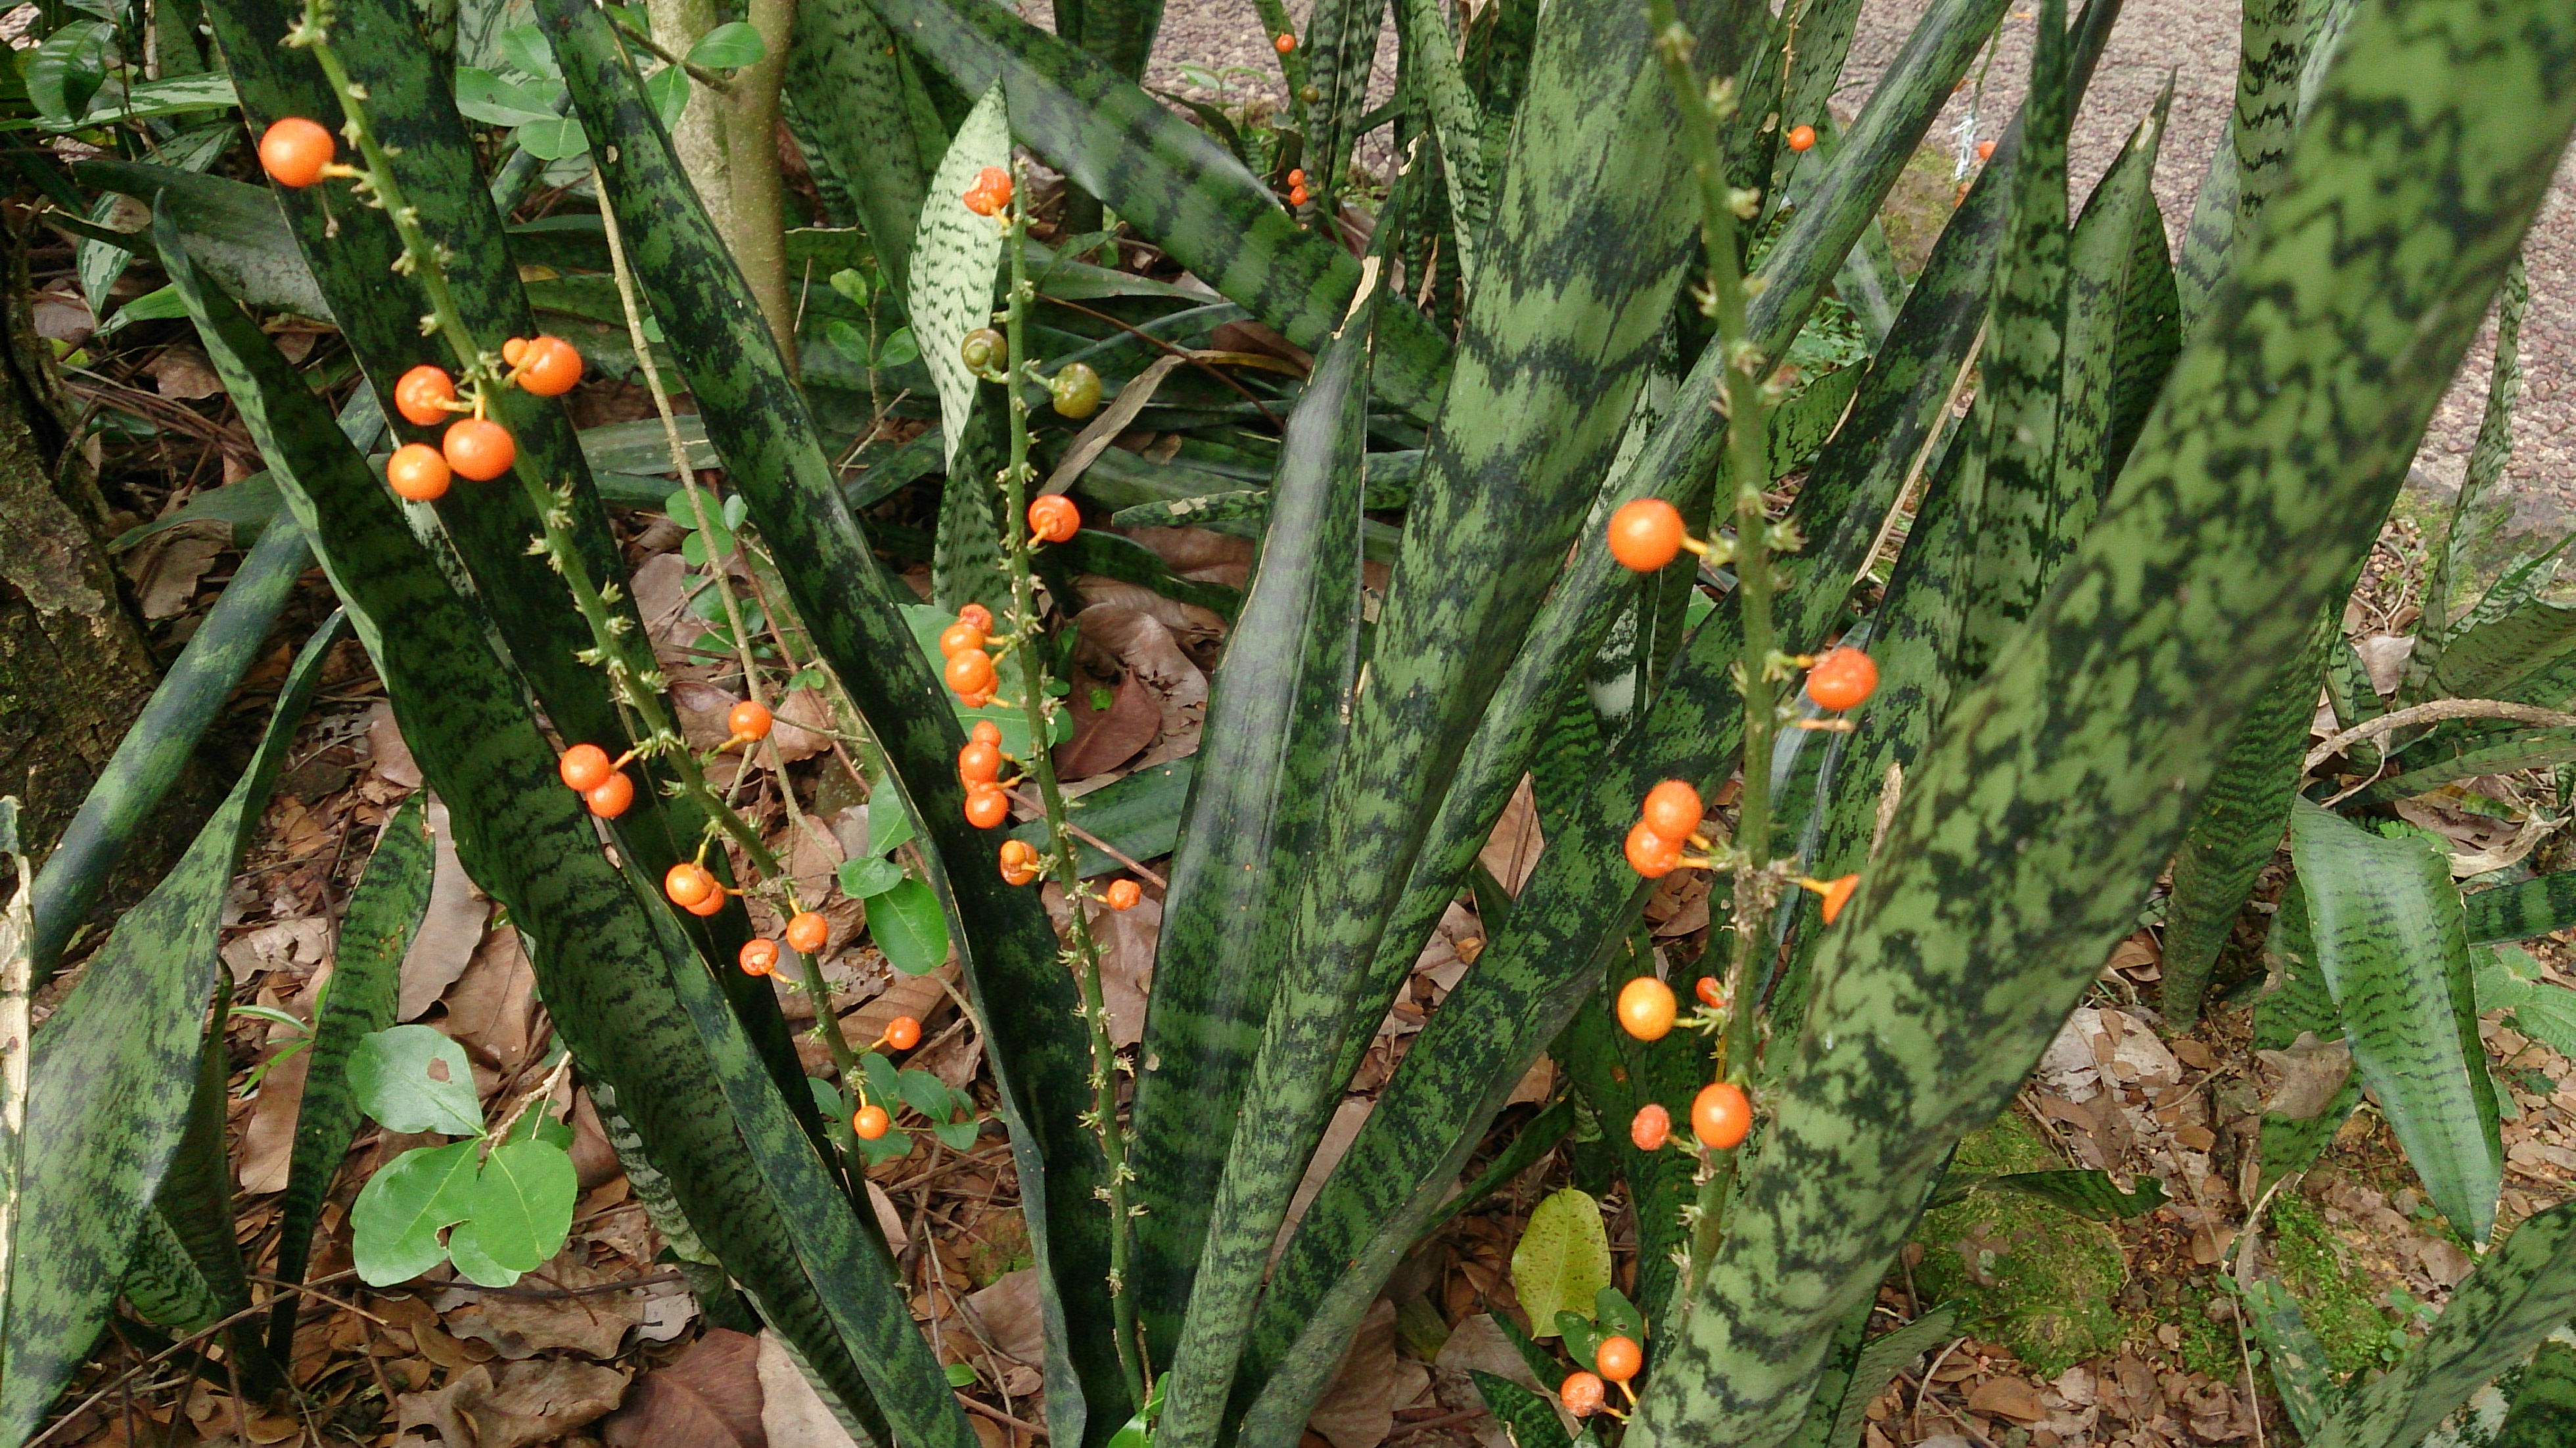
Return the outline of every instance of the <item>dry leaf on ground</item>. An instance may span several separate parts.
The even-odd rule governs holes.
[[[967,1297],[964,1304],[974,1322],[981,1327],[980,1338],[1000,1355],[1032,1367],[1043,1365],[1045,1345],[1043,1319],[1042,1286],[1035,1268],[1025,1268],[1005,1275]]]
[[[475,890],[457,855],[445,802],[432,799],[425,812],[435,841],[431,899],[401,967],[397,1020],[414,1021],[427,1012],[463,974],[482,940],[490,906]]]
[[[388,782],[405,789],[418,789],[423,784],[423,777],[389,705],[379,701],[368,714],[365,733],[372,768]]]
[[[765,1329],[758,1339],[757,1376],[762,1395],[761,1421],[770,1443],[777,1448],[860,1448],[797,1366],[780,1338]]]
[[[443,1309],[442,1326],[454,1338],[487,1342],[503,1359],[526,1359],[545,1352],[570,1351],[601,1360],[616,1355],[628,1329],[643,1321],[644,1290],[591,1293],[576,1297],[531,1297],[454,1287],[443,1290],[432,1300]],[[576,1291],[618,1280],[626,1273],[597,1270],[578,1260],[578,1247],[568,1249],[528,1277],[527,1286]]]
[[[156,621],[183,613],[193,601],[201,580],[219,556],[232,546],[232,525],[217,521],[190,521],[151,534],[126,553],[120,566],[133,585],[137,604],[147,620]]]
[[[1516,897],[1536,864],[1544,847],[1535,803],[1533,781],[1525,773],[1478,855],[1478,861],[1502,886],[1506,893]]]
[[[507,1075],[525,1064],[535,1028],[537,1011],[533,970],[515,929],[504,924],[488,930],[459,979],[444,995],[448,1013],[442,1029],[469,1050],[479,1062]]]
[[[1395,1307],[1383,1298],[1374,1302],[1353,1335],[1340,1368],[1310,1416],[1309,1428],[1326,1438],[1334,1448],[1378,1448],[1393,1427],[1396,1402]]]
[[[1374,1098],[1349,1098],[1338,1105],[1289,1204],[1271,1251],[1273,1263],[1293,1236],[1304,1213],[1349,1148],[1375,1106]]]
[[[595,1421],[615,1407],[628,1379],[624,1371],[566,1359],[534,1359],[465,1367],[435,1392],[404,1394],[397,1399],[398,1427],[403,1433],[419,1427],[435,1434],[446,1448],[527,1448]]]
[[[238,1180],[242,1191],[253,1196],[283,1191],[288,1184],[296,1128],[311,1056],[310,1050],[301,1050],[271,1068],[266,1074],[241,1135]]]
[[[758,1373],[759,1340],[746,1334],[716,1327],[672,1364],[638,1378],[625,1403],[603,1424],[602,1437],[613,1448],[767,1448],[769,1441],[762,1419],[762,1389]]]

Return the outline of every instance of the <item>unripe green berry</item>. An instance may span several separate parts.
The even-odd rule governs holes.
[[[971,371],[981,375],[1004,366],[1008,355],[1007,339],[998,330],[987,327],[970,331],[960,342],[960,357]]]
[[[1096,371],[1088,365],[1077,361],[1066,364],[1048,383],[1055,411],[1066,418],[1085,419],[1097,410],[1102,396],[1102,382]]]

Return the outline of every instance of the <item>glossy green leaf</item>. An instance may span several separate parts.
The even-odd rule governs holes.
[[[992,837],[966,824],[954,760],[964,738],[950,701],[915,640],[896,595],[847,506],[800,396],[716,232],[648,112],[632,67],[595,9],[547,0],[539,9],[586,122],[629,138],[602,170],[605,193],[617,210],[638,279],[688,378],[707,427],[774,558],[817,654],[845,686],[892,766],[894,784],[925,840],[924,862],[948,900],[966,987],[999,1070],[1000,1100],[1029,1217],[1033,1256],[1069,1320],[1107,1320],[1107,1233],[1092,1190],[1102,1166],[1097,1141],[1081,1121],[1090,1062],[1070,977],[1057,960],[1058,943],[1033,892],[1010,888],[989,865]],[[1127,1409],[1111,1343],[1090,1334],[1049,1342],[1049,1429],[1060,1442],[1078,1441],[1087,1414],[1120,1419]],[[918,1384],[896,1378],[891,1345],[860,1365],[902,1433],[958,1445],[968,1436],[963,1417],[930,1368]],[[927,1353],[890,1281],[868,1297],[866,1328],[880,1342],[899,1334],[903,1359]]]
[[[11,1264],[7,1359],[0,1377],[0,1439],[24,1440],[85,1357],[107,1320],[141,1223],[182,1145],[196,1091],[206,1010],[217,979],[216,929],[236,864],[267,799],[300,719],[321,681],[323,661],[343,633],[336,617],[314,633],[290,668],[258,750],[223,802],[154,891],[128,912],[33,1038],[19,1172],[17,1240],[44,1248],[15,1255]]]
[[[2175,854],[2164,934],[2160,1004],[2177,1031],[2195,1022],[2213,967],[2254,889],[2262,868],[2280,850],[2303,765],[2327,650],[2342,648],[2340,601],[2321,612],[2308,647],[2284,663],[2240,725]]]
[[[40,870],[32,888],[34,922],[30,945],[38,984],[50,976],[63,944],[96,904],[109,874],[138,830],[151,823],[211,723],[259,652],[312,555],[299,530],[291,526],[268,530],[248,554],[135,720]]]
[[[108,57],[115,40],[114,26],[97,19],[78,19],[64,23],[43,39],[25,61],[23,70],[27,93],[40,115],[58,123],[70,124],[87,114],[90,101],[107,78]]]
[[[2296,1296],[2276,1280],[2259,1277],[2244,1283],[2239,1299],[2241,1310],[2263,1355],[2284,1408],[2303,1441],[2313,1439],[2341,1399],[2323,1345],[2305,1323]]]
[[[870,856],[846,861],[836,870],[836,879],[843,893],[851,898],[865,900],[891,890],[906,878],[901,866],[891,859]]]
[[[1212,139],[1098,61],[999,8],[966,0],[875,0],[890,28],[931,57],[959,88],[974,95],[1001,80],[1018,139],[1200,278],[1302,347],[1320,349],[1358,291],[1359,266],[1341,246],[1299,229],[1262,182]],[[1375,359],[1372,384],[1381,395],[1426,414],[1437,397],[1449,350],[1416,312],[1395,308]]]
[[[441,1147],[412,1148],[378,1169],[361,1189],[350,1211],[354,1263],[362,1280],[379,1287],[407,1281],[448,1258],[447,1248],[438,1233],[473,1214],[480,1140],[464,1140]]]
[[[471,1066],[462,1046],[432,1026],[408,1025],[391,1027],[360,1039],[345,1068],[360,1107],[389,1130],[408,1133],[435,1132],[450,1136],[480,1136],[484,1126]]]
[[[1470,1377],[1490,1411],[1505,1426],[1517,1448],[1570,1448],[1570,1443],[1552,1405],[1515,1381],[1482,1370],[1470,1369]]]
[[[1795,1429],[1833,1322],[1878,1288],[1951,1141],[2001,1110],[2135,916],[2240,720],[2376,533],[2433,411],[2539,201],[2576,117],[2576,93],[2546,78],[2538,55],[2576,42],[2576,19],[2537,4],[2433,12],[2372,0],[2355,21],[2251,247],[2232,264],[2228,293],[2202,321],[2086,540],[1984,683],[1952,704],[1939,739],[1909,776],[1866,889],[1829,935],[1803,1032],[1764,1104],[1769,1120],[1737,1183],[1727,1238],[1628,1427],[1628,1448],[1707,1442],[1767,1448]],[[2366,380],[2318,370],[2317,357],[2406,357]]]
[[[948,461],[953,465],[976,393],[976,378],[960,355],[960,344],[971,330],[990,327],[1004,238],[994,218],[975,215],[960,199],[984,169],[1009,165],[1010,135],[1002,88],[997,84],[985,90],[932,175],[914,236],[907,306],[913,332],[925,354],[937,388]]]
[[[2487,1381],[2521,1359],[2534,1344],[2576,1316],[2576,1204],[2564,1204],[2526,1219],[2458,1286],[2425,1338],[2386,1375],[2358,1390],[2322,1431],[2307,1440],[2312,1448],[2410,1448]]]
[[[766,47],[757,30],[746,21],[728,21],[712,28],[692,45],[686,58],[690,64],[713,70],[731,70],[756,65],[766,57]]]
[[[1600,1205],[1592,1196],[1568,1186],[1541,1200],[1527,1221],[1510,1260],[1515,1294],[1542,1336],[1555,1335],[1558,1312],[1572,1312],[1587,1321],[1593,1316],[1595,1295],[1610,1284],[1611,1257]]]
[[[894,968],[906,974],[920,975],[936,969],[948,959],[950,941],[948,923],[937,896],[922,881],[906,879],[888,890],[867,899],[868,923],[872,938]]]
[[[487,1155],[476,1178],[467,1219],[450,1233],[450,1249],[464,1275],[486,1286],[507,1287],[554,1256],[564,1246],[579,1189],[571,1159],[561,1146],[544,1140],[520,1140],[498,1145]],[[491,1281],[494,1275],[507,1275],[508,1281]]]
[[[1270,494],[1275,507],[1256,572],[1210,690],[1202,747],[1193,759],[1185,815],[1178,815],[1133,1117],[1137,1168],[1140,1312],[1150,1332],[1173,1333],[1190,1298],[1209,1207],[1205,1186],[1224,1162],[1275,982],[1274,972],[1243,969],[1245,962],[1272,957],[1286,939],[1286,912],[1318,841],[1324,793],[1344,734],[1344,706],[1357,675],[1361,625],[1359,548],[1372,326],[1379,309],[1372,300],[1326,347],[1288,421]]]
[[[2481,1013],[2502,1009],[2510,1012],[2505,1024],[2563,1053],[2576,1046],[2576,991],[2549,982],[2535,960],[2519,948],[2472,949],[2477,1010]]]
[[[2470,944],[2485,944],[2534,938],[2576,925],[2576,872],[2561,872],[2514,884],[2468,894],[2463,901]]]
[[[428,784],[451,806],[466,870],[508,909],[537,969],[538,988],[594,1090],[628,1112],[639,1135],[629,1174],[646,1150],[691,1224],[846,1405],[880,1424],[869,1365],[931,1362],[873,1246],[781,1095],[765,1058],[663,905],[651,877],[621,872],[599,849],[596,824],[555,778],[555,751],[539,733],[520,685],[503,671],[481,620],[463,604],[392,498],[257,327],[185,265],[184,247],[165,225],[161,252],[233,401],[283,486],[336,589],[349,604]],[[402,648],[384,649],[379,617],[400,617]],[[951,1437],[923,1434],[921,1441],[963,1445],[962,1422]],[[933,1411],[954,1412],[944,1390]]]
[[[2492,1227],[2503,1164],[2494,1099],[2479,1038],[2464,919],[2441,845],[2418,833],[2380,837],[2302,800],[2294,804],[2290,824],[2292,856],[2308,912],[2320,971],[2336,1003],[2356,1065],[2435,1205],[2472,1242],[2484,1241]]]

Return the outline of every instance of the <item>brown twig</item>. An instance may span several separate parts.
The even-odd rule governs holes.
[[[2302,772],[2312,771],[2350,746],[2415,724],[2467,718],[2492,718],[2544,727],[2576,727],[2576,715],[2516,702],[2472,699],[2441,699],[2395,711],[2333,735],[2307,753]]]
[[[53,1425],[28,1441],[23,1448],[40,1448],[52,1441],[69,1425],[112,1392],[158,1365],[202,1343],[216,1334],[241,1322],[265,1315],[272,1309],[269,1303],[263,1302],[238,1311],[176,1342],[101,1387],[56,1419]],[[351,1268],[291,1289],[299,1294],[322,1296],[316,1289],[320,1286],[356,1276],[356,1269]]]
[[[674,1269],[635,1278],[574,1288],[491,1287],[464,1281],[439,1284],[445,1288],[532,1300],[559,1300],[601,1295],[687,1281],[685,1275]]]
[[[1244,397],[1274,426],[1284,425],[1279,417],[1268,408],[1258,396],[1240,382],[1197,355],[1194,349],[1186,348],[1154,336],[1120,319],[1062,298],[1041,294],[1041,299],[1110,324],[1171,355],[1180,357]]]
[[[1068,821],[1064,827],[1067,833],[1098,850],[1161,889],[1168,889],[1167,881],[1161,875],[1113,847],[1099,837]],[[1016,789],[1008,792],[1013,802],[1036,811],[1043,817],[1043,806],[1038,802],[1030,799]]]

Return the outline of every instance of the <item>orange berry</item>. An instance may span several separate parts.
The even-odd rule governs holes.
[[[425,444],[411,443],[397,448],[387,461],[386,476],[388,484],[398,496],[410,501],[433,501],[445,495],[450,486],[451,467],[439,451]]]
[[[1030,884],[1039,875],[1038,854],[1035,847],[1022,840],[1012,839],[1004,841],[998,852],[999,869],[1006,883],[1016,886]]]
[[[890,1117],[883,1107],[871,1104],[860,1108],[853,1116],[853,1130],[859,1138],[872,1141],[884,1138],[890,1127]]]
[[[1796,152],[1804,152],[1810,150],[1816,142],[1816,132],[1812,126],[1801,125],[1789,130],[1786,140],[1790,149]]]
[[[684,907],[691,915],[702,917],[711,917],[721,912],[725,905],[728,897],[723,891],[719,890],[709,894],[706,898],[692,905]]]
[[[572,746],[559,758],[559,776],[567,787],[582,792],[592,791],[608,780],[614,772],[613,764],[605,750],[594,744],[583,743]]]
[[[446,462],[457,473],[473,481],[490,481],[509,471],[516,459],[515,443],[510,434],[498,424],[482,418],[465,418],[452,423],[443,436],[442,449]]]
[[[584,364],[578,350],[563,338],[541,335],[529,340],[520,358],[512,361],[518,386],[534,395],[551,397],[567,392],[581,380]]]
[[[1631,1140],[1638,1150],[1650,1152],[1659,1150],[1668,1142],[1671,1126],[1670,1114],[1662,1104],[1650,1102],[1638,1110],[1631,1122]]]
[[[421,364],[410,369],[399,378],[394,391],[396,410],[408,421],[419,426],[433,426],[448,419],[449,411],[446,405],[455,400],[456,394],[452,378],[442,368],[429,364]]]
[[[897,1017],[888,1024],[884,1033],[885,1043],[897,1050],[909,1050],[918,1044],[921,1034],[921,1024],[917,1018],[908,1015]]]
[[[1693,1133],[1703,1146],[1717,1150],[1731,1149],[1744,1141],[1753,1120],[1749,1099],[1741,1088],[1729,1082],[1717,1082],[1701,1089],[1695,1098],[1692,1110]]]
[[[672,865],[665,875],[665,891],[670,901],[685,908],[695,906],[711,896],[720,894],[720,886],[710,871],[695,862],[683,861]]]
[[[1037,540],[1052,544],[1061,544],[1071,541],[1080,530],[1080,510],[1070,498],[1057,494],[1041,495],[1028,505],[1027,516],[1032,533]]]
[[[996,682],[996,672],[990,656],[980,650],[967,650],[950,657],[944,670],[944,678],[950,688],[961,695],[988,693]]]
[[[1694,788],[1683,780],[1665,780],[1651,789],[1643,802],[1641,818],[1656,834],[1672,840],[1685,840],[1699,829],[1705,814],[1701,799]]]
[[[996,746],[980,742],[970,742],[959,751],[958,768],[961,783],[970,786],[997,784],[1004,759]]]
[[[1676,999],[1670,988],[1657,978],[1650,975],[1633,978],[1621,989],[1616,1002],[1617,1016],[1624,1029],[1638,1039],[1650,1042],[1661,1039],[1673,1029],[1677,1013]]]
[[[1105,893],[1105,903],[1114,911],[1125,911],[1133,908],[1142,900],[1141,888],[1137,881],[1122,879],[1110,884]]]
[[[784,933],[787,946],[804,954],[811,955],[820,953],[829,942],[829,926],[823,916],[813,911],[803,911],[793,916],[787,924]]]
[[[970,625],[988,633],[994,625],[994,617],[990,611],[981,604],[970,603],[959,610],[957,616],[958,622]]]
[[[1608,545],[1613,558],[1623,566],[1641,573],[1657,571],[1670,564],[1682,549],[1686,532],[1680,511],[1664,499],[1637,499],[1620,507],[1609,522]]]
[[[1823,894],[1821,905],[1821,918],[1826,925],[1832,924],[1852,897],[1860,880],[1859,874],[1851,874],[1839,878],[1829,883]]]
[[[982,709],[990,705],[993,699],[993,690],[988,688],[977,692],[960,695],[958,701],[961,706],[970,710]]]
[[[1715,977],[1703,976],[1698,979],[1695,986],[1695,995],[1703,1004],[1712,1009],[1722,1008],[1724,999],[1722,986]]]
[[[1632,1379],[1642,1366],[1642,1349],[1634,1340],[1623,1335],[1615,1335],[1601,1340],[1594,1349],[1595,1364],[1601,1376],[1609,1380],[1623,1383]]]
[[[987,166],[983,168],[963,194],[964,204],[977,215],[995,216],[1009,205],[1013,192],[1013,181],[1008,171],[1000,167]]]
[[[1806,686],[1808,695],[1819,707],[1831,711],[1843,711],[1858,707],[1872,695],[1878,682],[1878,670],[1873,660],[1859,649],[1845,646],[1833,649],[1820,658],[1810,670]]]
[[[530,344],[527,338],[511,337],[504,342],[501,348],[501,354],[505,365],[515,367],[523,360]]]
[[[983,649],[988,638],[984,630],[969,623],[959,622],[949,626],[940,634],[939,645],[943,658],[952,658],[962,652]]]
[[[632,779],[622,773],[612,773],[602,784],[584,793],[585,803],[594,815],[604,818],[615,818],[621,815],[630,807],[634,797],[634,785]]]
[[[1311,195],[1305,186],[1300,185],[1292,188],[1289,193],[1288,200],[1291,207],[1302,207],[1308,204]]]
[[[1279,54],[1284,55],[1292,53],[1295,49],[1297,44],[1296,37],[1291,33],[1281,33],[1275,39],[1275,47]]]
[[[1600,1410],[1604,1403],[1606,1388],[1601,1378],[1590,1372],[1579,1370],[1568,1375],[1560,1385],[1559,1397],[1568,1412],[1579,1418],[1586,1417]]]
[[[301,189],[317,182],[336,154],[336,142],[331,133],[318,123],[303,117],[286,117],[272,124],[263,134],[257,149],[262,166],[273,182],[291,189]]]
[[[738,954],[738,965],[744,973],[754,976],[766,976],[774,973],[781,952],[776,942],[766,938],[754,938],[744,943]]]
[[[994,747],[998,749],[1002,736],[998,725],[992,720],[977,720],[969,733],[970,742]]]
[[[997,784],[986,783],[972,786],[967,791],[964,806],[964,818],[977,829],[991,829],[1004,823],[1009,817],[1008,793]]]
[[[1293,169],[1287,174],[1286,181],[1290,187],[1302,187],[1306,181],[1306,173],[1301,169]]]
[[[1990,159],[1996,147],[1996,142],[1990,139],[1979,142],[1976,147],[1976,156],[1982,162]]]
[[[746,700],[733,706],[727,715],[727,726],[731,735],[751,740],[765,739],[770,733],[774,722],[773,712],[766,706],[755,701]]]
[[[1625,844],[1625,858],[1632,868],[1644,878],[1653,879],[1661,878],[1679,866],[1682,842],[1658,834],[1641,819],[1628,833]]]

